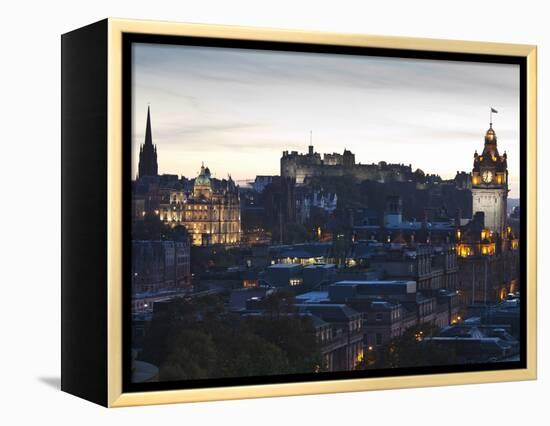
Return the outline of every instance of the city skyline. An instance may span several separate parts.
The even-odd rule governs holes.
[[[521,267],[522,221],[516,198],[519,169],[519,71],[516,66],[408,59],[136,44],[133,48],[133,155],[131,271],[127,271],[132,287],[132,349],[149,374],[132,376],[133,382],[166,382],[226,378],[279,376],[424,367],[454,367],[521,361],[523,284]],[[239,182],[254,181],[250,188],[240,190]]]
[[[133,48],[133,82],[132,176],[136,174],[138,149],[144,138],[147,106],[151,106],[153,142],[159,147],[159,172],[195,177],[203,161],[219,179],[231,174],[235,180],[253,179],[257,175],[278,175],[282,150],[306,152],[312,130],[315,150],[321,153],[341,152],[347,148],[355,153],[357,161],[364,164],[382,161],[408,164],[447,179],[454,177],[456,171],[471,171],[474,151],[482,152],[484,133],[489,126],[489,107],[494,107],[500,112],[493,117],[500,153],[507,151],[510,176],[510,197],[519,198],[519,68],[513,65],[465,63],[443,61],[213,48],[136,44]]]

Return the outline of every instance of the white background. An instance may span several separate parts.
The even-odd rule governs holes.
[[[1,219],[0,246],[0,327],[1,332],[0,367],[0,423],[7,425],[49,423],[94,425],[127,424],[260,424],[264,425],[295,424],[443,424],[447,425],[512,424],[548,424],[549,406],[548,340],[543,338],[548,332],[548,272],[547,251],[541,242],[547,235],[548,196],[543,183],[549,179],[544,167],[549,161],[544,130],[550,107],[545,76],[549,74],[550,23],[544,1],[435,1],[403,0],[309,2],[293,0],[162,1],[50,1],[4,2],[1,7],[0,126]],[[465,386],[179,405],[107,410],[59,391],[60,319],[60,34],[109,16],[120,17],[363,33],[538,44],[539,53],[539,381],[531,382]]]

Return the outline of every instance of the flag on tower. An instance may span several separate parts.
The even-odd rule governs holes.
[[[491,112],[493,113],[497,113],[499,112],[495,109],[491,107]]]

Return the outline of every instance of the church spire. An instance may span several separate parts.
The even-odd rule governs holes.
[[[138,171],[139,171],[139,177],[150,176],[158,176],[158,167],[156,146],[153,145],[150,112],[150,108],[148,105],[145,135],[144,142],[140,148]]]
[[[150,106],[148,106],[147,113],[146,130],[145,134],[144,145],[152,145],[152,134],[151,129],[150,110]]]

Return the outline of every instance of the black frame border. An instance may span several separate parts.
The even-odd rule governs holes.
[[[523,369],[527,369],[527,180],[527,58],[513,56],[415,50],[305,43],[181,36],[149,34],[123,33],[122,40],[122,200],[122,260],[122,389],[124,393],[153,391],[197,389],[201,388],[273,384],[387,377]],[[131,283],[129,272],[131,268],[131,223],[129,219],[131,210],[131,180],[132,80],[132,47],[133,43],[195,46],[309,53],[435,60],[519,65],[520,71],[520,287],[521,333],[519,361],[387,369],[341,372],[306,373],[302,374],[225,378],[143,383],[131,383]]]

